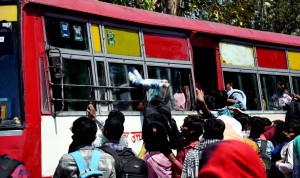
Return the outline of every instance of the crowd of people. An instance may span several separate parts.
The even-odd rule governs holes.
[[[200,114],[186,116],[181,126],[179,135],[181,144],[176,146],[176,152],[169,142],[170,138],[163,138],[165,133],[161,132],[156,126],[152,126],[150,131],[153,136],[154,141],[148,142],[149,136],[144,138],[144,142],[153,144],[151,148],[149,145],[143,145],[139,154],[134,153],[134,156],[142,159],[147,166],[147,178],[175,178],[222,177],[226,178],[235,177],[253,177],[265,178],[263,177],[279,178],[300,177],[300,125],[299,118],[286,118],[286,121],[282,120],[271,121],[267,118],[255,116],[249,116],[246,112],[246,96],[241,90],[233,89],[231,83],[226,83],[226,90],[219,90],[213,91],[211,96],[205,96],[202,90],[196,88],[197,107]],[[103,144],[119,153],[128,147],[127,139],[123,136],[125,116],[121,111],[114,110],[110,112],[104,124],[97,120],[97,115],[94,107],[91,103],[87,109],[88,116],[83,116],[74,121],[71,130],[73,134],[72,138],[73,142],[70,144],[69,153],[62,156],[54,174],[54,178],[65,177],[79,177],[92,169],[79,172],[78,166],[70,153],[79,150],[85,162],[89,164],[93,156],[93,150],[100,150],[101,154],[97,170],[101,172],[104,178],[121,178],[120,171],[125,171],[120,169],[120,160],[103,149]],[[163,113],[159,111],[149,116],[144,115],[144,119],[150,118],[155,120],[162,120],[166,118],[168,122],[172,116],[170,111],[164,109]],[[300,98],[298,95],[292,95],[296,100]],[[173,137],[174,133],[170,136],[166,130],[167,137]],[[166,117],[160,118],[164,114]],[[288,106],[287,102],[283,103]]]

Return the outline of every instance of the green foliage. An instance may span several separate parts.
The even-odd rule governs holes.
[[[241,27],[287,34],[297,35],[300,36],[300,0],[101,0],[103,1],[116,4],[158,12],[176,14],[176,15],[194,19],[204,20],[227,24]],[[169,5],[172,4],[178,4],[177,8]]]

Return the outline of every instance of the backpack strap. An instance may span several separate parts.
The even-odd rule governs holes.
[[[81,151],[76,151],[69,154],[74,158],[74,159],[77,165],[79,172],[80,176],[84,174],[85,174],[86,178],[87,177],[91,175],[103,175],[102,171],[98,171],[98,167],[100,158],[101,156],[100,151],[96,150],[93,150],[93,151],[89,168],[87,168],[86,163],[80,152]]]
[[[267,142],[266,140],[265,140],[261,140],[261,150],[260,148],[262,155],[266,155],[264,156],[268,155],[266,154]]]
[[[109,154],[116,160],[119,158],[119,154],[112,148],[106,145],[102,145],[104,146],[97,147],[103,150],[105,152]]]
[[[16,160],[9,157],[5,154],[6,155],[1,155],[0,158],[0,178],[5,178],[10,177],[11,173],[13,172],[15,168],[21,164],[23,163],[21,162]]]

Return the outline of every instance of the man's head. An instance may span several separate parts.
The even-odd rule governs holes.
[[[291,120],[293,121],[289,121],[285,122],[284,127],[283,133],[285,138],[285,141],[290,141],[294,139],[294,138],[300,134],[300,125],[299,121]]]
[[[189,116],[187,116],[184,120],[184,122],[182,126],[180,127],[181,133],[181,135],[185,138],[191,140],[198,140],[200,136],[201,136],[203,132],[202,125],[200,119],[195,117]]]
[[[112,110],[112,112],[111,110],[108,116],[107,120],[112,120],[110,119],[116,120],[123,124],[124,124],[125,120],[125,118],[124,114],[120,111],[116,110]]]
[[[96,123],[91,119],[88,118],[84,116],[82,117],[80,117],[74,121],[71,130],[73,134],[72,139],[73,137],[73,141],[78,145],[76,146],[83,145],[90,145],[94,141],[96,137],[97,127]]]
[[[216,103],[215,104],[216,109],[219,109],[225,107],[227,105],[227,101],[228,97],[227,92],[224,90],[214,90],[212,93],[212,95],[215,99]]]
[[[206,139],[223,139],[223,134],[225,129],[225,125],[223,121],[219,119],[208,119],[204,124],[204,132],[203,137]]]
[[[251,119],[251,125],[250,138],[254,138],[255,139],[260,137],[260,135],[264,133],[264,129],[266,125],[266,123],[262,118],[257,116],[253,116]]]
[[[232,89],[233,87],[233,83],[229,81],[227,82],[226,82],[225,86],[225,90],[228,91]]]
[[[110,140],[119,141],[124,131],[124,127],[122,123],[118,120],[114,119],[107,119],[105,122],[105,123],[102,133],[103,131],[103,134],[106,138]]]

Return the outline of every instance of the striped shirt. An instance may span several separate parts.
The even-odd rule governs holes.
[[[198,176],[199,166],[199,162],[201,158],[203,150],[209,145],[213,143],[215,143],[220,141],[222,140],[216,139],[202,139],[196,147],[192,149],[188,152],[184,162],[182,171],[181,178],[197,178]]]

